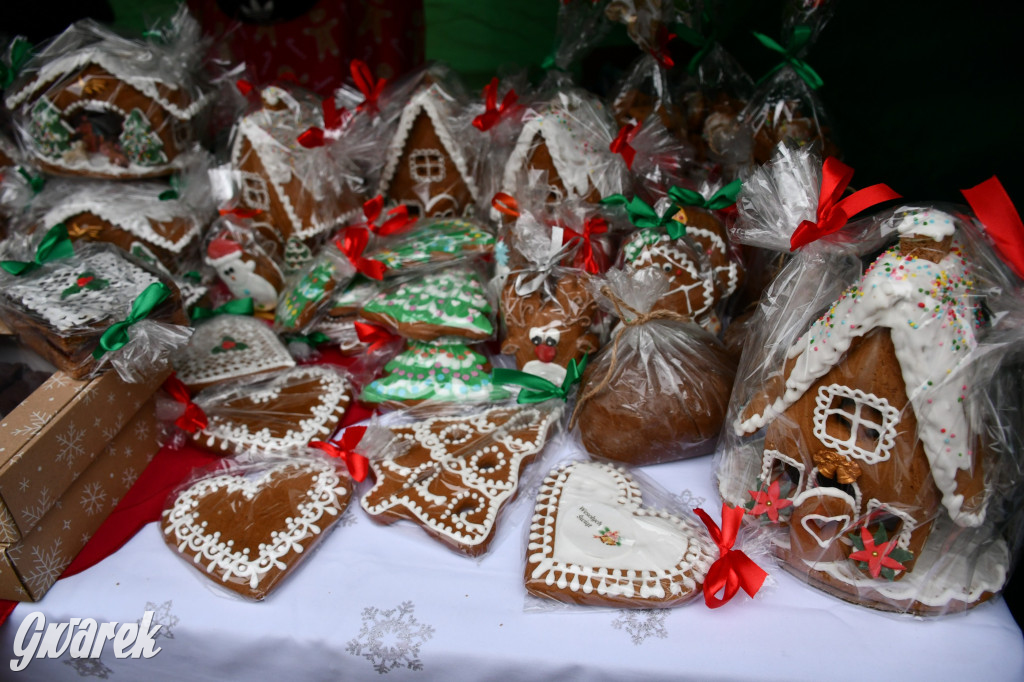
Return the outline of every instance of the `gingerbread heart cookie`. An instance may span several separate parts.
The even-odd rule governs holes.
[[[484,554],[493,538],[500,510],[516,496],[521,472],[544,447],[561,412],[559,407],[540,404],[530,406],[496,407],[467,416],[439,417],[392,429],[396,436],[411,443],[408,451],[391,459],[371,461],[376,484],[361,500],[362,508],[375,520],[384,524],[406,518],[418,523],[431,535],[459,552],[472,556]]]
[[[187,347],[173,362],[178,378],[192,390],[198,390],[219,382],[292,367],[296,364],[288,351],[269,326],[260,320],[238,315],[221,315],[197,325]]]
[[[217,469],[179,491],[163,514],[162,528],[166,542],[200,571],[229,589],[252,599],[264,599],[341,517],[348,504],[352,489],[351,484],[335,463],[321,458],[291,459],[258,465]]]
[[[201,447],[226,454],[237,454],[249,450],[271,453],[304,446],[311,440],[326,440],[333,432],[347,410],[351,400],[349,384],[342,375],[326,366],[312,365],[289,368],[252,380],[211,387],[196,395],[194,401],[207,415],[208,425],[193,436],[193,440]]]
[[[552,471],[541,485],[530,530],[525,577],[526,588],[531,594],[569,603],[581,603],[619,607],[651,608],[676,606],[700,596],[705,575],[717,554],[715,545],[697,523],[675,515],[643,506],[640,488],[624,470],[605,464],[590,462],[572,462]]]

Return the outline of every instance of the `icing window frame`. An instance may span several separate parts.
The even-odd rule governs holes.
[[[773,476],[777,464],[783,467],[778,478],[787,475],[786,467],[790,467],[796,471],[798,476],[793,489],[787,497],[792,499],[801,494],[807,488],[808,482],[805,464],[777,450],[767,448],[763,451],[762,466],[760,474],[763,487],[776,480]],[[792,475],[788,476],[792,481]]]
[[[408,161],[410,176],[415,183],[424,182],[431,183],[444,181],[446,176],[446,161],[442,151],[434,148],[413,149],[409,154]]]
[[[889,460],[895,442],[896,426],[900,419],[899,411],[882,397],[856,389],[836,384],[820,386],[815,399],[813,418],[813,434],[823,445],[841,454],[868,464],[874,464]],[[873,416],[865,410],[872,410],[877,416],[878,422],[872,420]]]
[[[887,502],[882,502],[875,498],[871,498],[867,503],[865,513],[868,525],[876,524],[881,522],[877,517],[886,515],[897,518],[900,522],[897,534],[897,546],[903,549],[908,549],[913,532],[919,524],[915,518],[907,512],[897,508]]]
[[[266,211],[270,209],[270,199],[269,190],[266,180],[258,174],[244,171],[240,171],[240,186],[242,203],[251,208]]]

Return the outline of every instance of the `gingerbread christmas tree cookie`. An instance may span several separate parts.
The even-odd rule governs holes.
[[[560,406],[545,404],[494,408],[464,416],[435,418],[405,426],[392,428],[392,432],[411,446],[407,452],[393,458],[371,461],[375,485],[361,500],[362,508],[377,522],[388,523],[407,518],[422,526],[427,533],[459,552],[472,556],[483,554],[493,539],[500,512],[516,495],[522,471],[544,447],[561,412]]]
[[[365,304],[360,313],[365,320],[391,328],[404,337],[424,341],[428,341],[447,336],[457,336],[482,341],[494,335],[494,328],[489,316],[492,310],[479,277],[471,268],[433,271],[378,295]]]
[[[495,242],[494,236],[480,224],[469,220],[448,218],[421,221],[413,231],[372,254],[375,259],[385,264],[388,274],[395,274],[413,266],[436,262],[449,261],[467,255],[488,253],[493,249]]]
[[[508,392],[492,383],[491,366],[485,357],[462,344],[438,344],[410,341],[405,349],[385,366],[385,375],[364,387],[361,399],[370,403],[415,403],[427,400],[449,401],[475,401],[498,400],[508,397]]]

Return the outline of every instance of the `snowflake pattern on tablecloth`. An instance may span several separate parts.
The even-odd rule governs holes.
[[[64,664],[69,666],[81,677],[94,677],[102,679],[108,679],[113,671],[98,659],[84,658],[80,659],[65,660]]]
[[[412,601],[407,601],[394,608],[385,610],[374,607],[365,607],[362,612],[362,626],[357,637],[346,644],[346,653],[365,658],[372,663],[377,674],[384,674],[394,669],[405,668],[418,671],[423,669],[423,663],[420,659],[420,647],[435,635],[433,626],[420,623],[413,614],[415,606]]]
[[[344,512],[338,522],[339,526],[350,527],[356,525],[358,522],[358,514],[355,510],[357,505],[349,505]]]
[[[173,602],[169,600],[158,604],[151,602],[147,602],[143,611],[153,611],[152,626],[160,626],[159,630],[153,635],[154,640],[161,638],[170,639],[175,639],[173,629],[179,622],[179,618],[171,613]],[[135,622],[141,625],[144,615]]]
[[[79,428],[73,423],[69,423],[67,429],[57,437],[58,451],[55,461],[64,464],[70,468],[74,463],[77,458],[85,455],[85,449],[82,441],[86,433],[84,429]]]
[[[69,563],[68,559],[62,554],[62,540],[59,536],[48,546],[44,548],[36,546],[32,548],[32,563],[25,577],[25,582],[32,592],[37,594],[54,583]]]
[[[621,609],[617,618],[612,621],[612,628],[623,630],[629,634],[634,645],[638,646],[651,636],[663,639],[667,638],[668,634],[665,624],[669,609]]]
[[[87,484],[83,489],[80,504],[87,515],[92,516],[102,511],[105,505],[107,493],[99,482],[92,482]]]
[[[12,435],[17,436],[27,436],[30,438],[34,437],[48,422],[51,415],[41,411],[33,411],[30,416],[28,421],[24,424],[12,430]]]

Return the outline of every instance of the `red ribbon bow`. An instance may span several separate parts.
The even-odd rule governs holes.
[[[501,214],[515,218],[519,217],[520,213],[517,201],[513,196],[503,192],[499,192],[493,196],[491,204],[493,208]]]
[[[349,227],[344,230],[342,236],[335,240],[335,244],[340,251],[344,253],[357,271],[375,280],[382,280],[386,269],[385,265],[379,261],[362,256],[369,241],[369,230],[364,227]]]
[[[635,137],[642,124],[640,123],[635,124],[627,123],[621,127],[616,137],[608,147],[614,153],[620,154],[625,162],[628,168],[631,169],[636,155],[636,149],[630,144]]]
[[[255,88],[253,84],[247,80],[243,79],[238,79],[236,82],[236,87],[243,96],[248,97],[252,93]]]
[[[379,326],[358,321],[353,323],[359,340],[364,343],[370,344],[366,352],[373,352],[390,344],[401,337],[391,334],[385,329]]]
[[[594,236],[606,233],[608,229],[608,223],[603,217],[595,216],[585,220],[582,232],[578,232],[568,227],[563,226],[563,246],[578,237],[581,241],[579,248],[575,255],[573,265],[575,267],[581,268],[592,274],[598,274],[606,271],[609,265],[608,258],[600,244],[594,245]]]
[[[822,172],[822,180],[816,216],[816,221],[803,220],[791,237],[791,251],[838,231],[844,227],[851,217],[875,205],[902,197],[885,184],[876,184],[853,193],[845,198],[841,198],[853,177],[854,170],[833,157],[829,157],[824,162]]]
[[[677,34],[669,32],[668,28],[663,24],[658,27],[657,34],[658,46],[656,50],[651,51],[652,56],[665,68],[672,68],[674,65],[674,61],[668,48],[668,44],[677,37]]]
[[[482,132],[487,131],[499,122],[502,116],[510,112],[518,98],[517,93],[511,88],[505,95],[500,106],[497,105],[497,96],[499,81],[497,77],[493,77],[489,84],[483,88],[485,103],[485,112],[475,117],[471,124]]]
[[[379,111],[378,100],[386,82],[385,77],[375,81],[368,65],[363,60],[353,59],[350,65],[350,72],[357,87],[364,96],[364,101],[357,107],[358,111],[368,110],[374,112]]]
[[[361,482],[366,479],[369,469],[369,460],[364,456],[354,451],[365,434],[367,427],[363,426],[354,426],[347,429],[339,443],[319,441],[310,441],[308,446],[322,451],[331,457],[340,459],[345,462],[348,472],[355,481]]]
[[[384,199],[380,194],[364,203],[363,208],[366,226],[374,233],[381,236],[390,236],[403,232],[417,221],[415,216],[411,216],[406,205],[400,205],[387,211],[388,218],[379,226],[377,222],[380,218],[383,211]]]
[[[994,176],[975,187],[961,191],[963,195],[980,221],[984,224],[986,232],[995,244],[1000,256],[1018,277],[1024,278],[1024,224],[1019,214],[998,178]]]
[[[231,208],[218,210],[221,216],[231,216],[243,219],[249,219],[254,217],[262,212],[260,209],[251,209],[239,207],[235,207]]]
[[[335,97],[331,95],[322,101],[322,107],[324,123],[324,129],[316,127],[311,127],[298,136],[297,140],[303,147],[312,148],[323,146],[330,136],[327,131],[335,133],[340,130],[348,112],[344,107],[338,109]]]
[[[175,425],[192,435],[208,426],[208,420],[204,411],[192,401],[188,389],[182,381],[172,374],[165,381],[162,387],[171,398],[185,406],[183,414],[175,420]]]
[[[768,574],[742,551],[733,549],[741,522],[745,512],[741,507],[731,507],[723,503],[722,512],[722,528],[720,529],[705,511],[699,508],[694,511],[705,524],[713,540],[719,548],[720,556],[711,566],[705,577],[703,589],[706,606],[710,608],[721,607],[733,598],[741,587],[751,598],[758,592]],[[724,593],[722,599],[716,596],[724,587]]]

